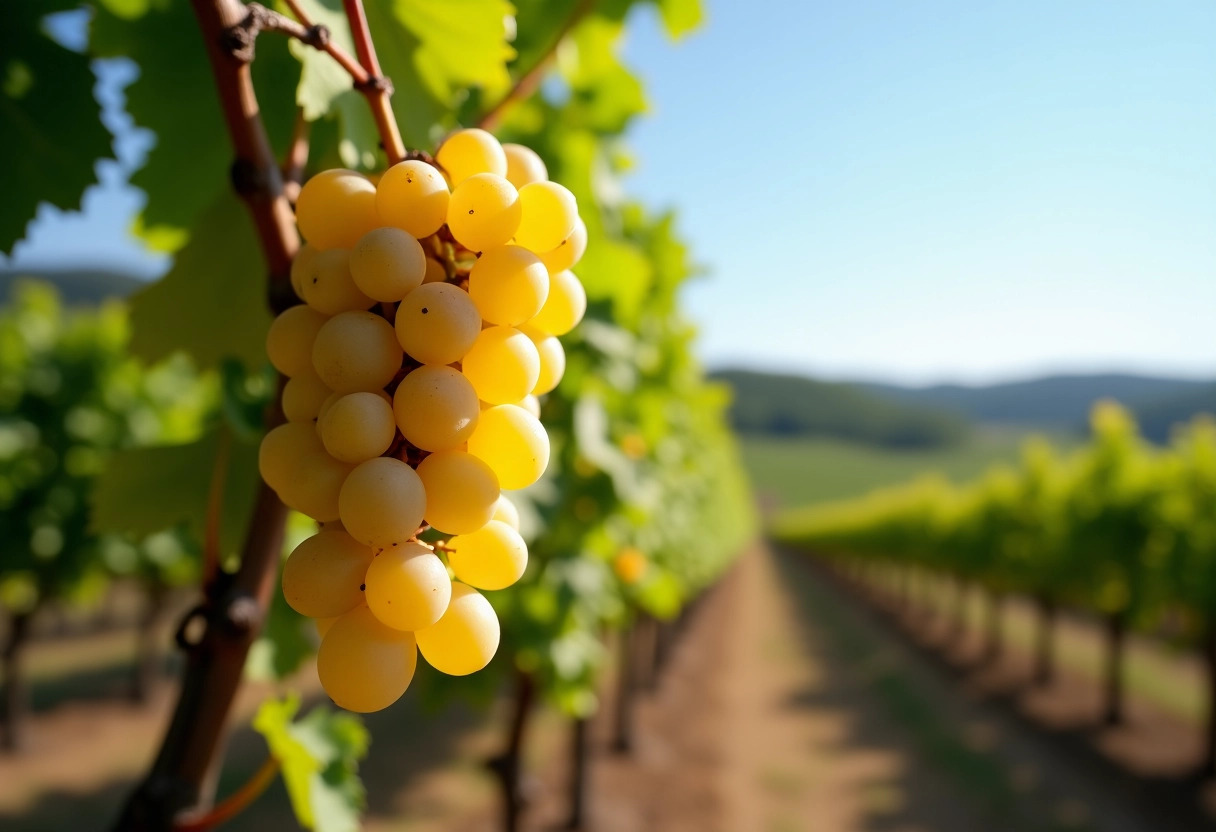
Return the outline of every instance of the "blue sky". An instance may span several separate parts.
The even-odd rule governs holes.
[[[1121,369],[1216,377],[1216,4],[1203,0],[944,3],[708,0],[707,25],[673,47],[649,10],[637,14],[624,55],[648,85],[652,113],[631,131],[639,166],[628,187],[651,204],[678,208],[681,228],[710,274],[687,290],[690,313],[701,327],[706,361],[913,382],[1018,378],[1045,371]],[[110,186],[88,195],[85,218],[47,216],[16,257],[33,264],[57,256],[125,261],[132,250],[123,233],[140,197],[116,188],[119,165],[101,172]],[[138,165],[146,137],[124,147],[124,166]],[[164,264],[144,257],[137,268],[152,275]],[[111,118],[120,118],[120,97],[110,96]]]
[[[687,292],[709,361],[915,381],[1008,379],[1046,370],[1119,368],[1216,376],[1216,5],[1209,0],[1186,2],[791,2],[711,2],[706,26],[672,49],[653,20],[639,21],[625,55],[647,81],[653,113],[633,131],[640,168],[630,187],[652,202],[679,207],[683,228],[712,277]]]

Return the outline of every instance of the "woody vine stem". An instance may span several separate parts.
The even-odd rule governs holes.
[[[229,713],[239,687],[247,654],[262,625],[272,595],[287,511],[273,492],[261,483],[237,573],[212,575],[201,602],[181,624],[178,640],[187,656],[175,710],[152,767],[126,803],[113,829],[128,832],[169,832],[179,823],[206,829],[209,814]],[[390,162],[404,155],[389,102],[392,87],[381,76],[360,0],[344,0],[360,62],[350,61],[331,41],[327,32],[305,20],[293,21],[256,4],[247,5],[238,0],[191,0],[212,70],[234,156],[231,181],[251,214],[268,271],[268,304],[276,312],[296,302],[290,283],[290,266],[300,242],[281,173],[264,126],[251,75],[255,40],[261,30],[285,34],[334,55],[352,75],[352,80],[371,104]],[[268,421],[274,424],[283,417],[276,402]]]

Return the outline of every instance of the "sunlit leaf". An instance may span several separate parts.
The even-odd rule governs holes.
[[[365,801],[364,791],[357,775],[358,761],[366,755],[369,737],[361,721],[354,715],[318,706],[301,719],[295,719],[300,703],[298,694],[282,700],[268,700],[262,704],[253,720],[253,728],[264,736],[272,754],[279,763],[296,818],[303,827],[320,832],[356,832],[360,827],[359,816]]]

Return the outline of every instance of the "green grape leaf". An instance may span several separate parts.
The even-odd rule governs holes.
[[[600,133],[620,133],[633,117],[646,111],[647,105],[641,82],[619,61],[618,51],[624,24],[596,16],[588,19],[575,29],[567,47],[560,50],[558,64],[563,76],[571,86],[573,97],[563,117],[572,124],[585,126]]]
[[[611,477],[615,490],[620,497],[640,502],[653,499],[653,484],[640,477],[637,463],[627,457],[609,438],[612,418],[602,399],[590,394],[584,394],[575,405],[573,434],[579,453]]]
[[[373,169],[379,165],[382,156],[378,129],[366,101],[361,94],[353,90],[349,90],[334,99],[334,108],[341,124],[341,138],[338,144],[338,154],[343,166],[354,169]]]
[[[678,40],[686,34],[699,27],[703,20],[704,15],[701,0],[655,0],[668,35],[674,40]]]
[[[507,21],[514,10],[506,0],[367,0],[365,10],[383,73],[392,80],[396,94],[396,115],[406,143],[430,150],[465,87],[478,87],[490,98],[504,94],[511,81],[507,67],[515,54],[507,39]],[[303,66],[296,98],[309,121],[337,114],[343,128],[338,150],[345,165],[368,168],[377,166],[379,139],[362,96],[352,90],[350,76],[329,56],[295,42],[290,49]],[[339,0],[301,0],[310,18],[329,27],[335,42],[351,55],[356,54],[348,25]]]
[[[131,298],[132,338],[130,348],[133,354],[153,363],[182,349],[203,369],[218,365],[226,358],[235,358],[254,368],[265,362],[264,341],[270,318],[264,299],[266,283],[265,266],[248,213],[233,193],[224,190],[199,219],[186,246],[179,252],[168,275],[138,292]]]
[[[87,56],[67,49],[52,40],[41,28],[42,16],[61,4],[6,3],[0,29],[0,146],[11,161],[6,167],[4,198],[0,202],[0,251],[10,252],[15,242],[22,237],[40,202],[64,209],[78,208],[84,189],[96,182],[95,161],[112,156],[111,136],[100,120],[100,107],[92,95],[95,79]]]
[[[613,303],[615,316],[622,322],[631,323],[637,318],[653,278],[654,270],[652,264],[636,246],[630,243],[607,238],[597,239],[595,247],[588,246],[588,251],[578,266],[578,273],[590,300],[608,300]]]
[[[281,700],[269,699],[261,705],[253,721],[253,726],[266,740],[272,755],[278,760],[296,818],[303,827],[320,832],[356,832],[360,828],[359,815],[365,803],[365,793],[357,774],[358,761],[366,755],[369,739],[367,731],[358,717],[323,707],[314,708],[305,718],[294,720],[300,705],[299,695],[293,695]]]
[[[651,575],[637,588],[636,598],[640,605],[651,614],[663,620],[670,620],[677,615],[684,601],[683,587],[678,577],[667,571],[651,570]]]
[[[327,53],[294,40],[290,44],[290,51],[302,65],[302,69],[296,97],[297,104],[301,107],[307,120],[314,121],[330,114],[336,98],[344,92],[352,91],[352,77]],[[349,27],[340,0],[299,0],[301,7],[312,23],[328,27],[332,42],[353,57],[355,51]]]
[[[218,98],[190,4],[177,2],[124,7],[121,16],[111,8],[99,8],[92,24],[91,48],[103,57],[129,57],[140,66],[140,77],[127,89],[127,109],[138,125],[154,130],[157,140],[145,166],[131,177],[132,184],[150,194],[140,222],[151,230],[163,225],[178,229],[187,228],[226,182],[231,153]]]
[[[571,14],[578,10],[583,0],[514,0],[517,35],[511,43],[517,54],[515,68],[517,72],[535,65],[549,50],[559,30],[565,25]],[[597,11],[602,12],[602,2],[597,5]]]
[[[260,479],[257,470],[257,444],[240,442],[223,428],[191,444],[137,448],[118,451],[110,456],[102,473],[95,481],[91,496],[91,526],[94,531],[145,536],[185,523],[197,540],[203,537],[210,491],[216,463],[223,446],[227,446],[228,460],[221,515],[220,542],[222,555],[229,556],[239,553]]]
[[[420,46],[419,38],[406,26],[395,12],[395,0],[372,0],[364,5],[370,29],[373,33],[382,72],[393,81],[394,89],[394,112],[406,146],[430,150],[440,137],[440,125],[448,116],[448,109],[422,81],[415,66],[414,58]]]
[[[429,90],[441,101],[449,101],[460,86],[478,86],[491,96],[505,93],[510,81],[507,65],[516,54],[507,41],[507,21],[514,11],[510,3],[502,0],[396,0],[391,4],[396,18],[419,39],[419,49],[413,60],[420,77]]]
[[[250,374],[241,363],[234,360],[227,360],[220,366],[221,407],[227,426],[232,429],[241,440],[252,443],[259,443],[265,430],[265,411],[274,398],[278,382],[278,375],[269,364],[263,365],[261,373]]]
[[[411,146],[430,150],[440,137],[438,125],[450,121],[450,111],[463,87],[480,87],[491,98],[504,93],[509,84],[508,63],[515,55],[507,40],[507,21],[514,9],[504,0],[370,0],[365,7],[384,73],[392,79],[397,93],[396,113],[404,139]]]
[[[162,246],[180,244],[180,231],[191,227],[222,191],[230,190],[228,174],[233,154],[210,67],[189,2],[155,0],[117,4],[112,0],[97,10],[91,28],[91,50],[103,57],[128,57],[140,65],[140,77],[127,89],[127,108],[137,125],[155,131],[157,141],[145,165],[131,177],[132,184],[148,193],[148,202],[136,228],[149,244]],[[285,105],[298,81],[300,66],[291,58],[283,38],[259,37],[253,71],[255,86],[262,101],[261,115],[276,149],[285,146],[294,124],[294,111]]]

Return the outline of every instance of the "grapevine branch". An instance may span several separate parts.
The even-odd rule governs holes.
[[[212,583],[201,607],[191,611],[187,619],[202,618],[205,626],[199,638],[186,642],[186,665],[174,713],[150,772],[129,799],[113,828],[125,832],[168,832],[180,812],[208,803],[231,705],[239,687],[246,658],[268,608],[283,540],[287,509],[263,482],[259,487],[238,573]],[[239,0],[191,0],[208,55],[235,159],[231,169],[233,184],[250,212],[268,268],[268,302],[275,311],[296,302],[290,284],[290,264],[299,246],[292,210],[284,194],[281,174],[261,118],[250,71],[251,50],[241,49],[239,31],[251,29],[253,13]]]
[[[392,84],[381,72],[364,9],[362,0],[343,0],[344,9],[349,23],[357,54],[361,64],[370,76],[368,83],[360,87],[365,96],[372,111],[390,166],[406,159],[406,151],[391,106]]]
[[[229,48],[237,57],[247,62],[252,61],[255,40],[258,34],[263,31],[274,31],[299,40],[315,48],[322,49],[330,41],[330,33],[324,25],[306,26],[291,19],[254,1],[246,6],[246,16],[238,23],[228,28],[224,36]]]
[[[406,150],[390,102],[393,89],[391,81],[382,74],[361,0],[343,0],[344,10],[349,23],[358,59],[357,61],[328,38],[317,47],[331,56],[351,76],[354,88],[364,95],[372,112],[389,164],[396,164],[406,158]],[[297,0],[284,0],[301,26],[310,30],[325,27],[314,24]]]
[[[355,87],[360,88],[367,85],[370,81],[370,77],[367,72],[354,57],[332,41],[325,26],[313,23],[297,0],[283,0],[286,4],[296,19],[305,29],[314,29],[325,30],[327,36],[315,47],[330,55],[351,77]]]
[[[518,77],[509,91],[483,114],[477,125],[483,129],[493,131],[505,115],[507,110],[517,102],[528,98],[536,91],[556,56],[558,48],[573,28],[594,10],[597,0],[579,0],[559,28],[550,44],[530,68]]]

